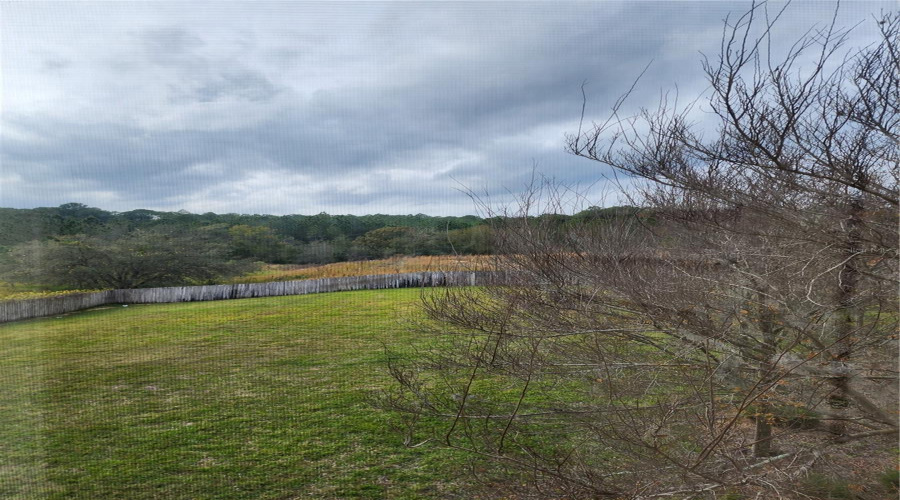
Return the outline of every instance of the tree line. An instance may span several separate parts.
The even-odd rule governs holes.
[[[423,215],[291,215],[287,216],[174,212],[143,210],[112,212],[78,203],[68,203],[57,207],[26,209],[0,208],[0,278],[11,283],[29,283],[57,288],[129,288],[209,283],[249,271],[258,263],[289,264],[317,264],[351,260],[377,259],[400,255],[488,254],[492,252],[493,227],[507,223],[503,218],[485,219],[476,216],[438,217]],[[626,207],[605,208],[591,207],[573,215],[547,214],[541,219],[559,227],[628,216],[637,210]]]
[[[113,237],[138,231],[175,232],[193,230],[218,231],[220,241],[232,243],[236,255],[270,263],[316,263],[351,259],[380,257],[391,252],[391,247],[375,248],[371,237],[366,245],[353,246],[354,241],[370,232],[387,227],[409,228],[403,234],[417,242],[413,245],[405,244],[401,250],[421,254],[447,253],[449,244],[456,245],[459,253],[482,253],[488,250],[475,228],[485,222],[477,216],[439,217],[423,215],[330,215],[326,213],[303,215],[217,214],[213,213],[195,214],[184,211],[168,212],[141,209],[122,212],[108,211],[78,203],[68,203],[59,206],[30,209],[0,208],[0,249],[36,240],[40,241],[70,236]]]

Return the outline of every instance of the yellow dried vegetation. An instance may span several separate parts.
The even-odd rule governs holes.
[[[98,289],[86,290],[43,291],[36,290],[20,291],[15,286],[4,283],[0,283],[0,301],[15,300],[23,300],[41,298],[60,296],[81,293],[89,293],[103,291]]]
[[[450,271],[487,270],[491,262],[487,256],[458,255],[446,255],[444,256],[423,256],[411,257],[399,256],[386,259],[332,263],[323,265],[289,265],[267,264],[260,270],[229,281],[233,283],[253,283],[367,275],[408,273],[430,271]]]
[[[321,265],[266,264],[258,271],[226,281],[226,283],[256,283],[364,275],[391,274],[431,271],[451,271],[488,270],[490,266],[490,256],[458,255],[445,255],[443,256],[421,256],[413,257],[399,256],[386,259],[344,262]],[[21,300],[65,295],[69,294],[102,291],[96,290],[42,291],[37,287],[0,282],[0,301],[11,300]]]

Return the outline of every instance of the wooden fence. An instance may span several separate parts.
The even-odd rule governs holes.
[[[49,316],[114,303],[115,290],[97,292],[77,293],[50,297],[0,302],[0,323],[44,316]]]
[[[484,285],[497,280],[496,273],[481,271],[455,271],[451,272],[426,272],[384,275],[373,275],[262,283],[109,290],[100,292],[72,294],[52,297],[0,302],[0,323],[46,316],[50,316],[108,304],[163,303],[220,300],[308,294],[341,291],[446,286],[467,286]]]

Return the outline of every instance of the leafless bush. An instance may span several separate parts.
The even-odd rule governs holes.
[[[679,110],[665,102],[632,118],[619,116],[620,100],[607,121],[569,137],[569,151],[647,182],[639,197],[643,212],[601,223],[567,224],[534,213],[542,185],[523,195],[519,211],[496,218],[497,267],[508,272],[505,283],[474,290],[445,290],[424,300],[436,347],[391,366],[400,387],[389,402],[413,418],[445,418],[441,442],[520,470],[533,496],[606,497],[691,497],[732,488],[764,491],[767,497],[789,495],[794,481],[817,464],[824,450],[859,442],[873,443],[846,453],[872,454],[897,438],[897,225],[900,101],[899,16],[887,13],[878,18],[882,42],[838,59],[847,32],[831,27],[805,34],[779,63],[766,50],[777,16],[759,21],[765,8],[756,6],[725,29],[720,56],[703,64],[712,90],[705,104],[719,119],[719,131],[711,140],[689,125],[695,103]],[[798,60],[815,53],[814,66],[800,68]],[[564,198],[551,188],[550,205]]]

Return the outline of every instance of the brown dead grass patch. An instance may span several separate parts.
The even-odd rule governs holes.
[[[377,260],[342,262],[315,266],[305,265],[289,265],[267,264],[260,270],[230,281],[236,283],[253,283],[367,275],[408,273],[432,271],[452,271],[485,270],[489,268],[489,256],[453,255],[444,256],[423,256],[411,257],[401,256]]]

